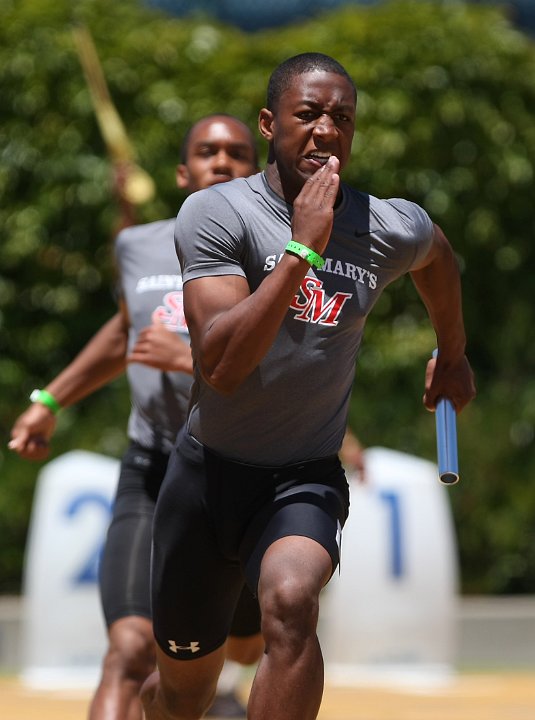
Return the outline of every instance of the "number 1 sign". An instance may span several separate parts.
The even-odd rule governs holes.
[[[401,676],[438,677],[451,672],[455,658],[457,569],[457,551],[448,495],[444,486],[436,482],[437,466],[423,459],[384,448],[368,448],[365,453],[367,483],[350,481],[351,505],[349,516],[342,533],[340,574],[336,573],[326,588],[322,599],[319,634],[324,651],[327,677],[332,681],[351,681],[354,676],[374,674],[383,677]]]

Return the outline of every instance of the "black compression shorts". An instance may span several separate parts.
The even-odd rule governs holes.
[[[178,438],[158,500],[155,517],[152,580],[153,623],[156,640],[163,651],[172,658],[194,659],[210,653],[222,645],[230,632],[232,617],[245,578],[252,591],[256,592],[263,554],[276,539],[292,535],[307,536],[319,542],[331,555],[333,573],[339,561],[339,543],[349,506],[349,490],[343,469],[337,456],[281,467],[260,467],[228,461],[204,448],[187,434]]]
[[[134,615],[151,618],[150,597],[150,573],[152,526],[155,504],[167,466],[169,456],[164,453],[146,449],[136,443],[131,442],[122,459],[120,473],[112,517],[100,566],[100,591],[103,610],[107,626],[119,619]]]

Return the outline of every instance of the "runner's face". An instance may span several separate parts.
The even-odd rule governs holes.
[[[178,166],[177,181],[179,187],[192,192],[239,177],[246,177],[256,172],[255,153],[250,134],[245,126],[232,118],[216,117],[199,122],[193,129],[189,138],[187,154],[187,164]]]
[[[354,131],[356,111],[354,88],[347,79],[337,74],[323,71],[314,71],[295,77],[291,86],[280,96],[277,108],[271,115],[271,140],[278,171],[286,196],[296,195],[309,177],[315,173],[334,154],[339,160],[342,169],[349,159]]]

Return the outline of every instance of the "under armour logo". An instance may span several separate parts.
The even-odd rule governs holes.
[[[180,650],[190,650],[192,654],[198,652],[200,649],[198,641],[193,641],[187,646],[183,646],[177,645],[174,640],[168,640],[169,648],[172,652],[176,653]]]

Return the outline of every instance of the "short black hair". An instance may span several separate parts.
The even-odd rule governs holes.
[[[252,147],[254,151],[254,161],[255,165],[258,165],[258,147],[254,136],[251,130],[247,124],[232,114],[221,112],[223,113],[213,113],[200,118],[190,126],[183,138],[180,149],[180,163],[186,165],[191,135],[195,128],[202,122],[208,121],[217,118],[229,118],[241,125],[249,136]]]
[[[355,84],[351,77],[341,64],[330,56],[320,53],[310,52],[296,55],[282,62],[272,73],[268,83],[267,94],[267,109],[274,110],[281,96],[289,87],[295,77],[309,72],[318,71],[322,71],[337,74],[347,79],[353,88],[356,100],[357,91]]]

